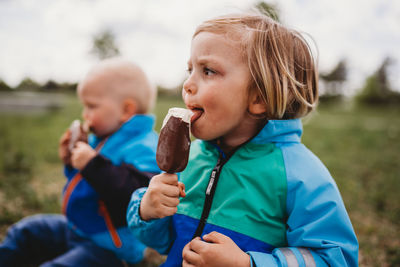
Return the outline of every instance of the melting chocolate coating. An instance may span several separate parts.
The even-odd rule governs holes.
[[[189,155],[190,145],[189,123],[184,122],[181,118],[171,116],[168,121],[161,130],[158,143],[156,156],[156,160],[158,165],[160,169],[168,173],[174,173],[183,171],[185,169],[188,162]]]

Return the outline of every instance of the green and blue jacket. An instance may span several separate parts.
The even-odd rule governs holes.
[[[180,199],[177,213],[173,216],[147,222],[141,220],[138,210],[141,199],[146,189],[138,189],[132,196],[127,215],[128,225],[139,240],[163,253],[169,254],[163,266],[182,266],[182,249],[192,238],[216,231],[229,236],[240,248],[251,256],[252,266],[358,266],[358,242],[337,187],[329,172],[315,155],[300,143],[302,128],[300,119],[290,120],[269,121],[259,134],[236,150],[230,158],[225,157],[218,147],[211,142],[196,140],[191,147],[188,167],[180,174],[180,180],[186,185],[186,197]]]

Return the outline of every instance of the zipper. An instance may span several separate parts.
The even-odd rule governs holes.
[[[237,150],[247,144],[253,137],[237,147],[227,156],[222,149],[215,143],[210,143],[219,151],[219,157],[217,162],[215,166],[210,175],[210,177],[205,193],[205,199],[202,212],[199,223],[195,232],[192,238],[193,239],[196,237],[200,237],[203,232],[205,225],[211,209],[212,203],[215,193],[220,174],[224,165],[234,154]]]
[[[196,237],[201,236],[211,209],[212,203],[215,193],[220,174],[223,166],[227,161],[228,160],[221,155],[218,160],[217,163],[211,173],[210,177],[205,193],[205,199],[201,216],[198,226],[192,238],[193,239]]]

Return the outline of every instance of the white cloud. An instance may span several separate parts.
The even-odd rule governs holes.
[[[178,0],[163,1],[159,0],[35,0],[2,0],[0,4],[0,77],[11,85],[15,85],[25,76],[29,76],[41,82],[51,78],[61,81],[77,81],[96,60],[88,54],[91,47],[92,36],[102,29],[109,28],[115,32],[117,43],[123,55],[139,63],[155,83],[173,87],[183,81],[190,45],[191,36],[195,28],[201,21],[224,13],[245,10],[257,1],[237,0],[212,1]],[[349,84],[354,88],[360,87],[365,77],[373,72],[388,54],[397,60],[396,70],[400,69],[400,30],[400,1],[394,0],[387,1],[373,0],[368,1],[356,0],[317,1],[303,0],[281,0],[276,2],[281,11],[281,16],[285,24],[310,34],[316,41],[319,51],[319,64],[322,71],[330,71],[340,59],[346,58],[349,64],[352,79]],[[393,78],[394,86],[400,89],[400,78]]]
[[[400,33],[399,29],[400,21],[400,5],[398,1],[387,1],[373,0],[369,1],[355,0],[338,0],[334,1],[323,0],[317,1],[278,1],[282,9],[284,22],[294,27],[299,28],[311,34],[316,41],[319,51],[319,60],[321,71],[330,71],[338,62],[342,58],[346,58],[350,69],[349,86],[356,89],[360,87],[366,77],[374,72],[386,56],[391,56],[397,59],[398,64],[394,67],[400,71]],[[400,89],[399,83],[393,79],[393,86]]]

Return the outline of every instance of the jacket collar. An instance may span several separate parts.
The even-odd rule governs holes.
[[[111,139],[117,132],[119,136],[127,136],[132,137],[140,135],[142,133],[146,133],[152,130],[154,125],[155,119],[153,115],[147,114],[138,114],[134,115],[119,128],[118,130],[108,137],[108,139]],[[90,135],[89,138],[89,143],[96,145],[100,142],[101,142],[102,138],[100,138],[94,135]]]
[[[153,129],[154,123],[155,120],[153,115],[145,114],[138,114],[133,116],[127,121],[122,125],[118,131],[120,131],[125,134],[136,135],[140,134],[141,133],[147,132]]]
[[[302,124],[300,119],[293,119],[289,120],[270,120],[264,127],[249,143],[261,144],[270,143],[270,142],[277,143],[300,142],[302,133]]]
[[[302,124],[300,119],[293,119],[291,120],[269,120],[262,130],[254,137],[250,140],[241,145],[242,146],[248,143],[253,144],[281,143],[298,143],[301,141],[302,129]],[[217,144],[214,140],[212,141],[205,141],[205,143],[209,144],[217,150],[222,158],[228,158],[225,154]]]

